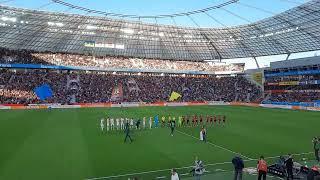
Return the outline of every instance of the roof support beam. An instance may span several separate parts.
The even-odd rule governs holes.
[[[208,37],[204,32],[203,34],[200,30],[200,33],[209,43],[214,49],[216,52],[219,58],[220,63],[221,61],[222,58],[220,53],[216,47],[213,43]],[[212,58],[213,56],[214,58],[217,57],[213,54],[212,53],[211,51]]]
[[[288,60],[291,54],[292,53],[288,53],[286,59],[287,60]]]
[[[260,69],[260,67],[256,57],[253,57],[254,60],[258,69]]]

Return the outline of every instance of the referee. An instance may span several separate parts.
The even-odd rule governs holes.
[[[170,123],[171,132],[171,136],[173,136],[174,131],[176,124],[177,123],[173,120],[171,120]]]
[[[128,120],[125,125],[125,134],[126,134],[124,142],[125,144],[127,140],[127,138],[129,138],[131,143],[133,142],[133,141],[130,135],[130,128]]]

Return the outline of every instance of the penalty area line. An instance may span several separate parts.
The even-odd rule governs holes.
[[[231,150],[216,144],[212,143],[208,141],[207,140],[207,144],[211,145],[212,146],[216,147],[229,152],[237,155],[237,154],[249,160],[254,160],[254,158],[251,158],[242,154]],[[176,130],[178,133],[191,137],[195,139],[199,140],[199,139],[192,135],[182,132],[183,131]]]

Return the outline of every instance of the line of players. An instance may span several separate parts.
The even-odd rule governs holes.
[[[167,116],[169,117],[163,116],[161,118],[161,124],[159,124],[159,116],[157,115],[154,117],[143,117],[141,121],[141,119],[135,120],[131,118],[102,118],[100,122],[100,126],[102,131],[107,130],[105,131],[118,130],[124,130],[125,128],[125,124],[128,123],[131,129],[135,128],[137,129],[141,129],[141,128],[145,129],[150,128],[148,129],[160,127],[170,127],[170,123],[173,121],[179,127],[193,127],[205,125],[210,126],[222,125],[224,126],[226,122],[226,116],[224,115],[209,115],[205,116],[201,115],[189,115],[174,117],[176,116]]]

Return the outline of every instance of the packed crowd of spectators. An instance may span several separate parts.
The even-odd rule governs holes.
[[[121,97],[120,101],[125,102],[151,102],[168,101],[173,90],[183,95],[177,101],[225,101],[229,102],[234,101],[254,101],[261,96],[261,92],[259,88],[252,84],[243,77],[223,77],[219,78],[208,76],[204,77],[166,76],[156,76],[148,74],[136,75],[106,74],[93,72],[89,73],[76,71],[72,73],[68,72],[61,72],[45,70],[12,71],[7,69],[1,71],[0,78],[0,104],[13,104],[17,103],[21,104],[44,103],[59,103],[63,104],[76,103],[108,102],[112,101],[113,92],[115,87],[121,87]],[[36,96],[34,92],[34,88],[46,83],[51,87],[53,92],[53,97],[41,102]]]
[[[47,62],[40,60],[42,59],[37,59],[37,58],[33,56],[31,52],[26,50],[21,50],[17,51],[0,48],[0,63],[9,64],[15,63],[30,64],[34,63],[37,64],[48,64]]]
[[[298,91],[294,92],[278,93],[275,93],[271,94],[270,101],[277,102],[308,102],[319,101],[320,99],[320,91],[316,92],[303,92]]]
[[[244,72],[244,65],[242,64],[218,65],[205,62],[180,61],[176,61],[153,59],[146,59],[123,57],[107,56],[103,57],[99,57],[88,55],[71,54],[57,53],[40,53],[21,50],[22,51],[14,51],[0,48],[0,63],[14,63],[33,64],[37,64],[70,66],[74,66],[95,67],[109,69],[134,69],[157,70],[168,70],[191,71],[201,71],[212,72],[231,71]]]
[[[267,93],[271,92],[270,96],[268,100],[275,102],[312,102],[320,100],[320,84],[316,82],[320,82],[320,74],[306,74],[304,75],[299,75],[281,76],[269,77],[265,79],[264,89]]]
[[[320,74],[313,74],[311,75],[302,75],[286,76],[281,76],[269,77],[265,79],[265,84],[267,85],[269,83],[277,83],[282,82],[297,81],[301,81],[299,82],[305,81],[320,80]]]

